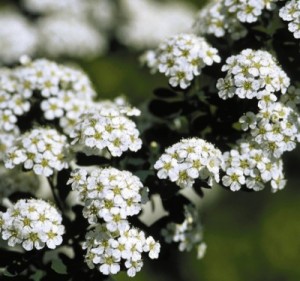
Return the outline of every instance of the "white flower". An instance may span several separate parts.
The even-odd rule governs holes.
[[[107,250],[103,256],[101,256],[100,261],[101,264],[99,268],[100,272],[104,274],[104,275],[115,274],[119,272],[120,270],[120,266],[119,264],[120,258],[116,258],[116,257],[112,255],[111,251]]]
[[[252,112],[248,112],[241,117],[240,116],[239,123],[241,124],[242,130],[246,131],[249,128],[254,129],[256,125],[256,115]]]
[[[193,74],[190,69],[188,65],[184,65],[184,64],[177,67],[175,67],[171,70],[169,74],[170,76],[169,82],[171,86],[175,87],[180,86],[180,88],[185,89],[192,83],[189,82],[193,80]]]
[[[146,243],[143,249],[145,252],[149,252],[149,257],[152,259],[157,259],[159,255],[160,249],[160,244],[154,240],[152,236],[150,236],[146,239]]]
[[[245,184],[245,178],[241,169],[237,168],[229,168],[226,170],[226,174],[227,175],[223,176],[222,181],[225,186],[228,187],[233,191],[238,191],[241,187],[241,185]]]
[[[62,117],[64,112],[63,109],[63,102],[59,99],[55,98],[51,98],[47,100],[44,100],[41,104],[41,108],[45,113],[45,118],[49,120],[53,120],[53,119]]]
[[[6,109],[4,110],[0,110],[0,129],[6,131],[13,131],[16,127],[17,118],[16,117],[10,109]]]
[[[138,261],[126,260],[125,265],[127,269],[127,273],[129,277],[133,277],[137,274],[136,273],[140,271],[143,265],[143,262],[142,261]]]

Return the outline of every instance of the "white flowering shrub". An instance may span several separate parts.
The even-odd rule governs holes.
[[[206,246],[199,206],[206,197],[205,189],[219,190],[223,188],[231,192],[257,192],[268,188],[274,193],[287,187],[291,171],[289,158],[300,140],[300,123],[299,8],[298,1],[235,0],[213,1],[201,10],[189,29],[176,32],[172,29],[161,38],[165,30],[158,30],[156,36],[145,39],[138,33],[145,33],[143,10],[136,21],[127,18],[127,25],[115,27],[111,42],[107,45],[101,34],[111,29],[112,1],[95,0],[83,1],[50,1],[18,0],[18,8],[40,27],[40,39],[36,44],[50,57],[81,57],[87,54],[95,56],[105,45],[108,51],[125,53],[125,45],[140,49],[149,46],[153,49],[144,53],[140,59],[154,75],[167,77],[166,87],[155,89],[153,98],[138,108],[131,106],[123,96],[111,100],[103,100],[85,73],[79,68],[53,62],[46,58],[32,59],[25,55],[21,56],[19,64],[9,53],[10,48],[18,57],[22,53],[33,54],[34,44],[10,47],[17,39],[12,35],[0,39],[8,41],[5,55],[0,49],[0,60],[5,64],[0,71],[0,257],[7,257],[4,263],[0,258],[0,276],[23,280],[111,280],[122,271],[129,277],[133,277],[147,265],[162,273],[165,260],[175,261],[172,278],[177,275],[177,252],[193,251],[199,259],[204,257]],[[134,7],[152,7],[149,13],[156,13],[167,4],[155,4],[148,6],[146,0]],[[12,24],[6,29],[15,28],[20,34],[20,42],[26,37],[26,30]],[[89,20],[103,24],[103,29],[95,31]],[[124,0],[114,7],[118,9],[131,6]],[[0,25],[0,35],[7,30]],[[108,69],[109,76],[117,75]],[[28,31],[34,37],[35,31]]]

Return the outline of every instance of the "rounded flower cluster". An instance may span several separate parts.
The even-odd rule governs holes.
[[[2,9],[0,15],[0,63],[11,64],[17,62],[20,56],[25,54],[30,56],[43,55],[50,57],[56,57],[60,56],[82,58],[88,58],[103,54],[106,50],[108,38],[107,31],[113,29],[116,13],[115,5],[114,1],[106,0],[90,0],[86,1],[80,0],[21,0],[19,4],[22,8],[23,13],[7,9]]]
[[[223,1],[215,0],[217,1],[210,1],[209,4],[202,8],[199,12],[196,18],[194,25],[194,29],[197,34],[203,35],[207,34],[211,34],[217,37],[224,37],[227,31],[234,40],[239,39],[243,37],[247,34],[247,31],[237,18],[231,13],[229,11],[225,6]]]
[[[32,55],[36,51],[37,43],[37,35],[34,29],[26,19],[22,16],[14,12],[10,11],[1,10],[0,15],[0,64],[2,63],[9,64],[17,62],[20,56],[24,54]]]
[[[0,229],[3,240],[7,240],[9,246],[13,246],[21,244],[24,249],[28,251],[35,249],[40,250],[46,246],[51,249],[54,249],[62,243],[62,236],[65,230],[62,224],[62,217],[55,208],[48,203],[42,200],[36,199],[25,200],[21,199],[4,213],[0,213]]]
[[[112,107],[110,108],[103,108],[99,111],[93,110],[80,116],[80,121],[75,125],[74,130],[70,133],[70,137],[74,139],[72,145],[76,144],[77,149],[84,152],[89,155],[99,155],[103,154],[103,150],[107,149],[110,153],[114,157],[123,155],[121,154],[127,150],[136,151],[141,148],[142,142],[139,136],[139,132],[136,128],[136,124],[118,110]]]
[[[117,35],[119,40],[127,46],[140,50],[156,47],[162,40],[168,36],[174,35],[189,30],[193,23],[194,11],[194,7],[188,3],[176,1],[171,2],[167,2],[147,0],[132,1],[130,0],[121,0],[120,3],[121,13],[125,15],[124,23],[117,25]]]
[[[251,99],[253,98],[262,99],[267,96],[271,98],[276,96],[270,97],[270,93],[281,92],[283,95],[287,90],[290,83],[290,80],[284,71],[280,68],[272,55],[266,51],[248,49],[244,49],[240,54],[229,57],[226,61],[226,63],[222,68],[222,72],[227,72],[225,78],[220,78],[217,83],[217,87],[219,91],[219,96],[223,99],[231,98],[236,94],[239,98],[246,99],[244,98]]]
[[[89,175],[85,169],[78,169],[72,172],[71,177],[68,183],[72,185],[72,189],[78,191],[81,199],[84,203],[83,215],[94,228],[86,234],[86,241],[82,247],[87,250],[86,261],[89,267],[93,268],[98,265],[98,269],[105,275],[112,274],[116,274],[120,269],[122,265],[126,267],[129,276],[134,276],[142,267],[142,252],[149,252],[149,258],[157,258],[160,250],[160,244],[151,237],[146,238],[144,232],[138,230],[130,227],[128,217],[136,215],[141,211],[142,204],[146,203],[148,199],[147,194],[147,190],[138,178],[127,171],[120,171],[114,168],[93,169]]]
[[[39,47],[47,56],[54,57],[65,56],[82,58],[83,57],[91,58],[104,53],[106,49],[106,38],[92,25],[87,21],[80,17],[76,16],[62,14],[58,14],[41,18],[37,23],[37,30],[40,38]]]
[[[0,84],[0,130],[11,131],[18,129],[17,121],[22,119],[22,116],[35,109],[37,105],[42,111],[45,119],[51,121],[58,118],[60,125],[67,134],[80,115],[88,106],[95,94],[90,81],[84,73],[79,70],[63,66],[47,60],[43,59],[36,60],[32,62],[26,57],[22,58],[23,65],[17,67],[10,70],[6,69],[1,69]],[[40,117],[35,114],[34,118]]]
[[[206,246],[202,241],[203,239],[203,229],[199,219],[198,210],[192,205],[186,205],[184,213],[185,217],[184,221],[180,224],[172,223],[168,223],[166,227],[161,232],[165,239],[166,243],[178,243],[178,247],[179,251],[191,251],[195,247],[197,247],[198,253],[198,258],[203,258]]]
[[[80,197],[84,202],[85,206],[83,212],[85,218],[87,218],[90,224],[94,224],[100,219],[105,221],[107,229],[112,232],[124,230],[128,224],[127,217],[136,215],[141,211],[141,207],[147,200],[147,188],[144,187],[139,178],[126,171],[120,171],[114,168],[105,168],[101,169],[94,169],[89,176],[85,169],[79,169],[72,172],[69,184],[71,183],[73,190],[79,191]]]
[[[5,168],[11,169],[17,166],[21,166],[27,170],[33,170],[35,174],[42,175],[47,177],[52,175],[55,170],[58,171],[68,167],[68,163],[66,160],[66,151],[68,147],[66,136],[60,134],[54,129],[38,128],[40,129],[34,129],[24,134],[17,138],[13,146],[8,149],[5,159]]]
[[[232,0],[216,0],[211,2],[201,10],[198,14],[195,24],[195,31],[202,35],[207,34],[212,34],[217,37],[222,37],[228,32],[233,39],[239,39],[243,37],[247,34],[247,31],[241,23],[251,23],[256,22],[264,9],[271,10],[276,6],[273,4],[279,0]]]
[[[267,105],[263,104],[265,106],[259,109],[259,111],[256,115],[252,112],[247,112],[246,115],[242,116],[239,121],[244,125],[244,129],[250,129],[250,133],[255,142],[265,151],[276,158],[279,158],[286,151],[291,151],[296,148],[296,144],[300,139],[300,116],[297,110],[285,105],[280,102],[272,102]]]
[[[278,1],[279,0],[239,0],[235,1],[229,0],[225,0],[224,3],[225,8],[231,13],[236,16],[239,21],[242,22],[247,23],[251,23],[256,22],[264,9],[272,10],[275,6],[274,3]]]
[[[296,39],[300,39],[300,2],[297,0],[291,0],[286,3],[284,7],[281,8],[279,12],[279,16],[285,21],[289,21],[288,27],[289,31],[293,33],[293,34]]]
[[[75,13],[75,14],[80,12],[80,9],[84,9],[85,4],[84,2],[86,1],[76,0],[46,0],[42,1],[36,0],[22,0],[22,3],[25,8],[30,11],[34,13],[42,14],[53,13],[62,12]]]
[[[243,185],[248,189],[258,191],[264,189],[266,183],[270,183],[272,188],[272,192],[275,192],[284,188],[286,181],[284,178],[283,169],[283,160],[272,157],[269,153],[254,142],[247,142],[243,141],[235,148],[228,152],[225,152],[223,156],[224,160],[224,167],[225,174],[222,179],[223,185],[230,188],[231,191],[239,191]]]
[[[181,34],[179,35],[171,36],[163,41],[156,50],[145,53],[142,59],[153,72],[158,71],[165,74],[169,78],[169,82],[171,86],[175,87],[179,86],[180,88],[184,89],[191,85],[191,81],[197,76],[201,75],[201,70],[207,65],[211,65],[215,62],[220,62],[221,58],[219,57],[217,49],[214,48],[209,45],[204,38],[196,36],[192,34]]]
[[[192,138],[190,139],[184,139],[181,141],[166,149],[164,154],[157,161],[153,167],[158,170],[157,174],[160,179],[165,179],[169,178],[172,182],[176,182],[177,185],[183,188],[188,187],[192,187],[196,179],[206,180],[211,187],[214,183],[219,182],[219,172],[222,161],[222,155],[220,150],[204,140],[196,138]]]
[[[128,276],[133,277],[140,271],[143,265],[142,254],[147,252],[151,259],[157,259],[160,251],[160,244],[154,240],[152,236],[146,237],[144,232],[134,228],[130,228],[127,226],[124,230],[113,233],[106,230],[106,226],[102,224],[95,225],[93,230],[89,231],[86,236],[86,240],[82,247],[88,251],[85,257],[85,261],[90,268],[98,267],[99,271],[104,275],[115,274],[119,272],[122,266],[126,268]]]

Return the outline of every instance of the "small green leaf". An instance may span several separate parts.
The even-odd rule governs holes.
[[[149,170],[140,170],[136,172],[135,171],[135,175],[141,179],[141,181],[144,181],[148,176],[153,174],[153,172]]]
[[[65,265],[61,259],[57,258],[58,259],[54,259],[51,264],[51,267],[56,273],[61,274],[67,274],[67,269]]]

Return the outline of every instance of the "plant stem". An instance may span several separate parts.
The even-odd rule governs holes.
[[[60,199],[56,193],[55,190],[54,180],[54,176],[47,178],[49,184],[52,192],[53,198],[57,206],[58,206],[62,213],[63,213],[64,208],[62,203]]]

